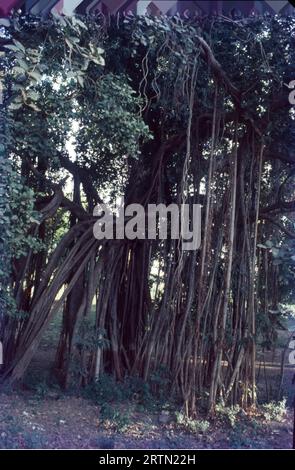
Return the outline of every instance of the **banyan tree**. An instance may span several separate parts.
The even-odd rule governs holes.
[[[16,18],[3,39],[6,52],[1,58],[9,100],[5,142],[10,168],[10,229],[6,232],[10,253],[6,268],[10,275],[5,300],[7,307],[0,324],[5,359],[1,372],[1,383],[14,385],[21,382],[52,317],[62,314],[62,325],[52,369],[62,386],[67,387],[74,380],[71,367],[73,361],[78,367],[75,379],[81,387],[98,380],[102,374],[111,374],[120,382],[128,376],[136,376],[148,383],[153,374],[163,374],[169,394],[180,397],[188,413],[194,415],[202,405],[213,413],[217,402],[254,406],[257,400],[256,373],[256,349],[273,338],[280,316],[278,306],[293,294],[294,270],[294,170],[294,110],[289,100],[289,84],[294,77],[294,19],[268,16],[245,19],[202,18],[183,21],[180,17],[128,16],[124,18],[53,17],[42,21],[31,18]],[[95,205],[124,196],[125,204],[201,204],[201,247],[197,250],[183,251],[181,239],[96,239],[93,234]]]

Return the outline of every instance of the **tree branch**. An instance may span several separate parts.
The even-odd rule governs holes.
[[[221,80],[227,90],[231,95],[233,97],[234,101],[239,103],[241,94],[240,90],[232,83],[220,64],[216,59],[209,45],[204,39],[199,36],[196,36],[201,46],[201,55],[208,63],[212,68],[213,72],[217,78]]]

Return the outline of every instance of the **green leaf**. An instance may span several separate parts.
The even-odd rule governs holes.
[[[5,47],[5,48],[14,52],[19,52],[19,48],[14,45],[9,44],[7,45],[2,46]]]
[[[74,46],[68,38],[66,36],[65,41],[66,43],[70,49],[73,49],[73,45]]]
[[[16,47],[20,50],[25,53],[26,51],[24,46],[20,42],[15,39],[13,39],[13,41]]]
[[[9,105],[9,109],[13,110],[17,110],[20,109],[23,105],[23,103],[10,103]]]
[[[103,57],[99,56],[100,57],[92,57],[91,59],[95,64],[103,66],[105,65],[105,61]]]
[[[24,69],[22,67],[16,66],[14,67],[13,68],[13,72],[20,74],[23,74],[24,73]]]
[[[80,75],[78,75],[77,78],[78,82],[81,86],[82,88],[84,85],[84,78]]]
[[[29,67],[27,63],[28,62],[26,62],[22,59],[21,58],[17,58],[17,61],[21,68],[22,67],[26,72],[29,68]]]
[[[42,75],[39,72],[35,71],[29,71],[28,74],[29,75],[37,81],[40,81],[42,79]]]
[[[32,90],[29,90],[28,94],[27,95],[31,100],[36,101],[38,100],[40,96],[39,93],[36,92]]]

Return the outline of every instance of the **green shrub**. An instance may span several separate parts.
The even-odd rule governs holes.
[[[231,407],[227,407],[221,404],[217,404],[219,405],[216,405],[216,412],[218,417],[224,422],[232,427],[235,427],[237,420],[238,416],[241,411],[240,407],[237,405]]]
[[[115,379],[112,375],[104,374],[96,381],[90,384],[85,388],[83,393],[85,397],[90,399],[97,405],[103,405],[106,403],[119,402],[126,398],[124,395],[123,385],[115,380]]]
[[[129,410],[124,412],[120,409],[112,406],[106,403],[106,404],[102,405],[100,411],[100,419],[103,424],[108,424],[118,432],[122,432],[126,430],[130,423],[130,414]]]
[[[176,423],[179,425],[190,432],[195,433],[200,433],[205,434],[208,430],[210,426],[209,422],[205,420],[199,420],[191,419],[185,416],[185,414],[181,412],[177,412],[175,413]]]
[[[84,396],[92,400],[96,405],[103,405],[107,403],[123,403],[127,401],[133,402],[140,407],[143,407],[143,409],[156,410],[163,407],[163,398],[160,398],[159,395],[152,392],[150,384],[137,377],[127,377],[124,382],[118,382],[112,375],[104,374],[96,381],[88,385],[84,390]]]
[[[262,405],[262,414],[265,420],[268,421],[281,421],[285,418],[286,412],[286,399],[284,398],[283,400],[278,402],[272,401],[266,404]]]

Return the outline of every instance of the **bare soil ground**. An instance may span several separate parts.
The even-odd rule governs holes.
[[[0,448],[69,448],[82,449],[93,448],[102,449],[106,448],[123,449],[162,449],[185,448],[193,449],[216,448],[252,448],[287,449],[292,447],[292,413],[290,409],[281,422],[267,422],[261,417],[239,417],[236,425],[232,427],[222,422],[211,422],[208,430],[202,434],[190,432],[183,430],[174,422],[164,424],[159,422],[159,415],[135,412],[131,413],[130,420],[125,429],[121,432],[113,429],[111,424],[101,423],[100,418],[100,409],[87,400],[70,396],[37,399],[25,393],[19,394],[0,394],[1,409],[0,414]]]
[[[53,449],[64,448],[85,449],[89,448],[100,449],[210,449],[230,448],[285,449],[292,448],[293,413],[292,404],[295,388],[292,384],[292,377],[295,371],[287,362],[287,354],[282,385],[282,396],[286,397],[288,406],[285,414],[280,421],[267,419],[260,412],[250,415],[240,412],[233,423],[221,416],[210,422],[207,430],[195,431],[177,423],[173,411],[163,416],[161,411],[140,410],[134,403],[112,405],[119,419],[124,417],[119,428],[110,420],[102,419],[102,410],[90,400],[70,394],[65,394],[47,388],[41,389],[53,359],[51,338],[45,337],[37,356],[32,363],[30,374],[41,386],[20,392],[0,393],[0,449],[45,448]],[[282,347],[273,353],[267,353],[264,357],[264,362],[257,362],[258,387],[267,400],[276,399],[280,378],[280,366]],[[287,333],[283,333],[282,344],[287,337]]]

